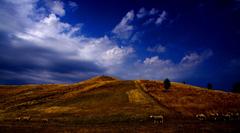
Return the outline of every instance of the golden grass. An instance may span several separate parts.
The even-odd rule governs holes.
[[[97,76],[95,77],[94,77],[90,79],[84,81],[82,81],[86,83],[89,82],[97,82],[110,81],[117,81],[118,79],[114,77],[106,76]]]
[[[143,95],[139,89],[134,89],[132,90],[131,90],[127,92],[128,96],[129,102],[133,103],[144,104],[150,103],[150,101]]]
[[[171,87],[168,91],[164,91],[162,82],[142,80],[138,82],[145,88],[144,90],[150,95],[162,104],[171,109],[181,113],[182,114],[188,116],[193,116],[198,113],[202,113],[210,111],[215,112],[240,112],[240,95],[221,91],[213,90],[209,90],[202,88],[189,85],[187,85],[179,83],[172,83]]]
[[[0,106],[3,111],[0,115],[1,118],[6,119],[11,119],[15,120],[16,117],[20,117],[24,115],[29,115],[33,119],[41,121],[41,118],[45,118],[52,119],[55,121],[64,121],[80,123],[85,122],[100,122],[122,121],[126,121],[140,119],[146,119],[149,115],[154,114],[158,114],[164,111],[157,104],[148,99],[148,95],[143,92],[135,85],[134,81],[107,80],[101,81],[91,80],[93,81],[86,81],[74,84],[43,86],[42,85],[26,86],[26,88],[17,86],[12,88],[12,92],[7,94],[3,91],[0,91],[0,95],[8,95],[1,99]],[[129,102],[129,95],[131,98],[132,102]]]
[[[185,116],[192,116],[198,113],[213,111],[211,112],[228,112],[226,111],[240,112],[240,95],[238,94],[228,93],[221,91],[208,90],[206,89],[183,84],[177,83],[172,83],[170,90],[166,92],[163,87],[163,82],[161,81],[140,80],[136,81],[124,81],[113,78],[105,77],[98,77],[89,80],[74,84],[46,85],[6,86],[0,86],[0,114],[1,120],[7,119],[11,119],[15,120],[16,117],[24,115],[28,115],[36,119],[40,118],[56,119],[61,121],[84,122],[99,122],[124,121],[140,119],[146,119],[149,115],[156,114],[154,115],[163,114],[167,116],[174,115],[178,112]]]
[[[70,107],[56,106],[51,106],[53,107],[49,107],[41,110],[42,112],[47,113],[59,113],[70,112],[77,109],[75,108],[77,107]]]

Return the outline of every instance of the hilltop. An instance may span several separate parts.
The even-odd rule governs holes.
[[[103,76],[97,76],[92,78],[88,80],[82,81],[85,82],[96,82],[109,81],[113,81],[120,80],[114,77],[102,75]]]
[[[230,112],[235,113],[240,112],[240,95],[227,92],[207,89],[180,83],[173,83],[169,91],[164,90],[162,81],[140,80],[119,80],[119,79],[107,76],[98,76],[88,80],[73,84],[62,84],[30,85],[8,86],[4,85],[0,86],[0,123],[12,122],[16,122],[20,119],[25,118],[30,118],[24,121],[53,123],[78,124],[101,123],[134,121],[139,122],[148,120],[150,115],[162,115],[168,121],[178,119],[191,119],[196,120],[195,115],[197,114],[226,113]]]

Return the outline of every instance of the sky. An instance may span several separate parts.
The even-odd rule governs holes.
[[[205,87],[209,83],[213,83],[213,88],[217,89],[230,90],[234,83],[240,81],[240,0],[158,0],[54,0],[0,0],[0,84],[21,84],[72,83],[81,81],[97,75],[106,75],[113,76],[123,79],[147,79],[162,80],[168,77],[171,81],[182,82]]]

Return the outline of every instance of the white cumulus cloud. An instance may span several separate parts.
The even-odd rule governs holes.
[[[175,80],[179,80],[188,77],[193,74],[195,69],[197,68],[199,64],[208,59],[213,54],[211,50],[206,50],[201,53],[197,53],[195,52],[185,55],[180,61],[176,63],[169,59],[162,59],[158,57],[160,56],[154,56],[145,58],[143,61],[139,60],[134,63],[134,65],[128,68],[131,73],[125,73],[123,74],[127,76],[124,78],[130,78],[135,79],[133,78],[144,79],[160,79],[169,78]]]
[[[115,34],[120,38],[127,39],[131,36],[134,28],[132,24],[131,23],[134,19],[134,11],[132,10],[130,11],[122,18],[121,22],[117,25],[116,26],[116,27],[111,31]]]
[[[149,47],[148,46],[147,51],[152,52],[162,53],[166,51],[166,47],[165,47],[162,45],[156,45],[153,47]]]
[[[2,62],[3,59],[8,63],[17,63],[12,65],[22,69],[21,71],[15,70],[1,70],[0,73],[11,77],[24,78],[28,81],[31,79],[39,83],[44,77],[44,81],[61,82],[67,78],[71,81],[74,77],[78,76],[82,78],[97,74],[103,74],[115,75],[126,79],[131,78],[159,79],[167,77],[177,79],[182,76],[186,76],[188,72],[192,72],[195,67],[212,55],[212,51],[208,50],[202,53],[190,53],[183,57],[180,62],[176,63],[169,59],[163,59],[157,56],[148,57],[141,61],[140,56],[135,53],[135,49],[130,45],[126,46],[122,46],[113,40],[111,36],[105,35],[101,37],[87,37],[81,32],[81,26],[77,25],[72,25],[67,22],[63,22],[61,17],[65,15],[64,3],[57,1],[52,1],[52,5],[47,8],[41,7],[41,13],[40,11],[40,7],[37,6],[37,0],[11,1],[3,0],[0,10],[1,19],[0,20],[0,31],[6,35],[6,42],[0,44],[3,47],[7,48],[0,57]],[[142,33],[138,32],[133,33],[134,27],[132,23],[135,18],[134,10],[131,10],[123,17],[121,21],[112,31],[114,35],[120,38],[125,39],[131,36],[136,36],[131,41],[139,39]],[[148,51],[165,52],[165,47],[159,44],[157,47],[149,48]],[[162,20],[160,24],[166,16],[166,12],[164,10],[160,16]],[[17,59],[11,55],[19,55]],[[157,10],[152,10],[153,14]],[[49,13],[45,12],[46,10],[51,12]],[[20,64],[28,64],[22,66]]]
[[[206,59],[213,55],[213,52],[210,50],[206,50],[200,54],[196,53],[191,53],[183,57],[180,63],[181,64],[187,66],[193,66],[198,64],[202,62]]]
[[[147,15],[147,12],[145,8],[140,8],[140,9],[137,14],[137,16],[136,14],[137,18],[142,18]]]
[[[50,1],[49,0],[48,5],[50,8],[52,12],[53,13],[60,16],[64,16],[65,15],[64,4],[63,2],[59,1]]]
[[[163,24],[162,23],[165,19],[166,21],[167,12],[166,11],[162,11],[162,12],[157,19],[155,23],[157,25]]]
[[[78,8],[78,4],[76,2],[70,1],[68,3],[70,7],[76,9],[74,8]]]
[[[17,23],[9,24],[6,22],[5,26],[10,27],[9,29],[3,28],[5,27],[0,27],[0,30],[11,34],[14,38],[10,41],[8,45],[16,48],[25,49],[29,48],[40,49],[44,49],[53,52],[48,54],[50,57],[52,53],[54,57],[64,61],[83,62],[91,63],[97,66],[94,67],[104,68],[104,73],[110,74],[115,68],[123,65],[128,59],[130,55],[134,53],[134,49],[130,46],[124,47],[118,44],[112,40],[106,35],[102,37],[94,38],[90,37],[86,37],[82,34],[79,34],[81,27],[77,25],[75,26],[61,20],[60,16],[64,15],[63,8],[63,3],[56,1],[54,4],[55,8],[49,7],[53,12],[49,14],[38,14],[35,2],[19,3],[13,3],[5,2],[9,7],[13,6],[15,10],[21,11],[18,15],[17,13],[15,18],[22,18],[20,19],[14,19]],[[54,62],[50,59],[32,56],[33,60],[40,62],[31,62],[36,63],[42,62],[37,66],[44,66],[52,64]],[[123,25],[129,23],[133,19],[134,15],[133,11],[130,11],[122,21],[119,25]],[[57,75],[61,75],[60,73],[58,74],[45,70],[45,74],[46,73],[50,74],[49,79]],[[6,10],[1,9],[7,18],[11,17],[11,13]],[[37,16],[39,15],[45,15],[40,19],[35,19],[30,16]],[[1,26],[5,23],[3,18],[0,22]],[[131,26],[127,26],[127,30],[132,30]],[[115,29],[121,31],[121,26]],[[17,25],[18,21],[23,25]],[[13,24],[16,28],[10,28]],[[26,6],[29,8],[21,8]],[[22,10],[26,9],[28,11],[22,11]],[[21,5],[23,4],[30,4],[28,5]],[[81,65],[85,68],[84,64]],[[55,56],[57,52],[57,58]],[[79,66],[82,64],[76,64]],[[31,76],[34,81],[34,77]],[[10,20],[7,21],[12,22]],[[30,74],[24,73],[28,75]]]
[[[160,11],[156,10],[158,9],[152,8],[149,13],[150,15],[154,15],[158,13]]]

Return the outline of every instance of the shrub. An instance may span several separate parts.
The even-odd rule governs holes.
[[[210,83],[208,83],[207,86],[208,89],[213,89],[213,85]]]
[[[169,79],[165,79],[164,82],[164,87],[167,91],[171,86],[171,83]]]
[[[236,93],[240,93],[240,82],[238,82],[234,84],[232,90],[232,92]]]

